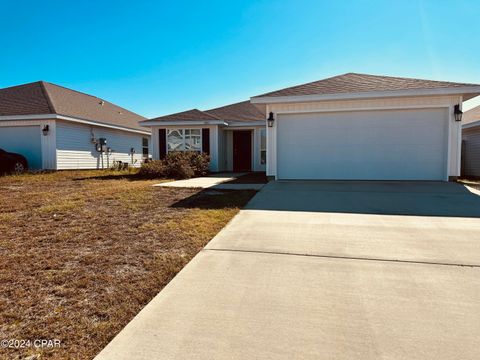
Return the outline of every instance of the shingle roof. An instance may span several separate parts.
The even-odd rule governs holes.
[[[22,85],[0,89],[0,115],[30,115],[53,114],[68,116],[110,125],[115,125],[138,130],[149,131],[149,129],[139,125],[138,122],[146,119],[145,118],[100,98],[83,93],[43,81],[39,81]]]
[[[252,121],[265,120],[265,114],[260,111],[257,107],[250,103],[250,100],[241,102],[213,109],[207,110],[206,112],[213,115],[226,121]]]
[[[148,123],[148,121],[203,121],[222,120],[215,116],[203,111],[196,109],[192,109],[182,112],[176,113],[155,118],[147,120],[145,123]]]
[[[473,86],[480,86],[473,84],[459,83],[408,78],[395,77],[372,75],[353,73],[349,73],[325,79],[295,86],[286,88],[256,96],[255,97],[299,96],[302,95],[319,95],[343,93],[354,93],[380,91],[411,90],[416,89],[431,89]]]

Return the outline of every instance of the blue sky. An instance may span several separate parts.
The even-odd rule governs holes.
[[[38,80],[44,80],[98,96],[148,117],[194,108],[206,109],[246,99],[263,92],[348,72],[356,72],[480,83],[480,2],[476,0],[428,0],[284,1],[141,1],[48,1],[0,0],[0,88]]]

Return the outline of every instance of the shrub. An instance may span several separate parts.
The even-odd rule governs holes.
[[[186,152],[169,152],[164,160],[155,160],[143,163],[138,173],[138,176],[144,178],[153,178],[168,177],[178,179],[187,179],[196,176],[202,176],[208,174],[209,162],[209,156],[205,154],[202,154],[192,151]]]
[[[208,155],[190,151],[185,152],[169,152],[164,160],[167,171],[167,176],[178,179],[187,179],[196,176],[202,176],[208,173],[209,161],[209,157]]]
[[[144,178],[158,178],[165,177],[167,174],[166,167],[164,161],[160,160],[151,160],[153,161],[145,162],[143,163],[138,173],[138,176]]]

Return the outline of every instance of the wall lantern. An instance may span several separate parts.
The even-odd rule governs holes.
[[[273,127],[274,121],[275,121],[273,112],[270,112],[269,115],[268,120],[267,118],[268,127]]]
[[[463,113],[461,109],[459,104],[458,104],[454,106],[454,113],[455,121],[459,122],[460,120],[461,122],[462,118]]]
[[[49,125],[47,124],[46,126],[45,124],[42,130],[43,135],[46,136],[48,135],[49,131]]]

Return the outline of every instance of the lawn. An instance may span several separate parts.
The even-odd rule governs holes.
[[[140,180],[125,173],[106,171],[74,171],[43,174],[0,177],[0,339],[32,340],[37,339],[59,339],[61,346],[53,349],[29,347],[18,349],[0,349],[0,358],[18,358],[38,354],[44,359],[91,359],[132,319],[239,210],[255,193],[251,191],[207,191],[152,187],[156,180]]]

